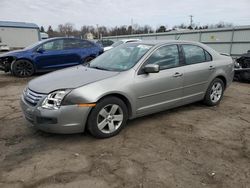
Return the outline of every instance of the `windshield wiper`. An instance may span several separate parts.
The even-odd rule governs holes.
[[[101,67],[95,66],[90,66],[90,68],[92,68],[100,70],[104,70],[111,71],[109,69]]]

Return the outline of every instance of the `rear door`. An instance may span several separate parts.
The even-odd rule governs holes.
[[[212,56],[205,50],[199,46],[194,45],[190,44],[183,44],[182,47],[182,51],[184,56],[185,68],[183,76],[184,85],[183,92],[184,97],[183,102],[185,103],[189,103],[195,101],[201,100],[203,98],[206,91],[213,72],[214,72],[215,68],[214,62],[212,60]]]
[[[81,56],[83,60],[88,57],[92,57],[94,58],[98,56],[99,54],[103,53],[103,51],[101,47],[97,45],[96,45],[91,42],[87,40],[81,40],[80,45],[82,50],[81,52]]]
[[[65,56],[64,61],[64,65],[65,67],[70,66],[76,65],[81,63],[82,56],[81,58],[81,56],[83,49],[81,46],[81,40],[76,39],[72,39],[68,38],[70,39],[64,39],[64,45],[63,47]]]
[[[180,105],[183,94],[183,67],[180,66],[179,49],[177,45],[167,45],[159,48],[155,50],[142,67],[141,70],[143,70],[143,67],[147,64],[156,64],[160,65],[160,72],[147,74],[143,73],[143,71],[139,71],[135,78],[134,88],[133,89],[137,99],[136,102],[136,112],[138,116],[148,114],[170,108]]]

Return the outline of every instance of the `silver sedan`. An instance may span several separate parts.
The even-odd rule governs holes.
[[[48,132],[61,133],[73,133],[82,132],[87,128],[93,136],[100,138],[105,138],[117,135],[125,125],[127,120],[169,109],[198,101],[202,101],[209,106],[213,106],[219,104],[223,96],[224,90],[231,84],[234,73],[233,59],[229,56],[221,55],[209,47],[201,43],[181,41],[143,41],[145,42],[127,43],[107,52],[93,60],[88,66],[81,65],[61,70],[42,76],[30,81],[21,98],[21,104],[25,117],[31,124],[37,128]]]

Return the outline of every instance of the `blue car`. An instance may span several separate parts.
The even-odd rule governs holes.
[[[25,48],[26,49],[14,51],[0,55],[0,69],[6,72],[10,72],[14,75],[20,77],[27,77],[32,75],[37,72],[46,72],[68,67],[80,64],[89,63],[93,59],[99,55],[103,53],[103,48],[99,45],[91,41],[72,38],[54,38],[50,39],[44,40]]]

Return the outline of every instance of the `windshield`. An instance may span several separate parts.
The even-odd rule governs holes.
[[[43,42],[45,41],[43,40],[44,41],[40,41],[33,44],[24,48],[24,50],[28,50],[33,48],[37,46]]]
[[[148,52],[152,45],[141,44],[135,43],[128,43],[120,46],[111,50],[106,52],[100,56],[95,59],[91,61],[90,66],[92,68],[114,71],[118,71],[118,72],[127,70],[133,67],[141,58],[146,52]]]
[[[124,43],[123,41],[118,41],[116,42],[111,45],[112,47],[116,47]]]

